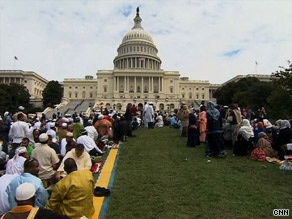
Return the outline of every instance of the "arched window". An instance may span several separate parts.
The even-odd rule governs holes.
[[[85,98],[86,96],[86,92],[84,90],[82,93],[82,98]]]
[[[189,99],[192,99],[192,93],[190,91],[189,95]]]

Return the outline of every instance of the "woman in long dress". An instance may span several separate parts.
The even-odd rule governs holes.
[[[199,134],[197,120],[196,115],[192,111],[189,115],[189,120],[188,135],[187,146],[194,147],[200,145]]]
[[[200,111],[201,111],[199,115],[199,126],[200,138],[200,142],[205,143],[206,139],[207,131],[207,119],[206,106],[201,106]]]

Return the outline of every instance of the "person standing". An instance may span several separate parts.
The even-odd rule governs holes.
[[[188,135],[187,146],[194,147],[200,145],[199,134],[197,120],[196,116],[193,109],[193,111],[189,115],[189,120]]]
[[[186,104],[184,103],[178,113],[178,117],[181,121],[182,125],[182,134],[181,134],[183,137],[187,137],[189,122],[189,116],[190,112]]]
[[[154,113],[153,104],[151,101],[148,106],[144,108],[146,108],[144,115],[144,120],[145,122],[144,126],[146,127],[148,127],[148,129],[153,129],[154,127]],[[146,125],[147,123],[147,126],[145,126]]]
[[[199,126],[200,138],[200,142],[204,143],[206,142],[207,128],[207,119],[206,106],[202,106],[200,107],[199,120]]]

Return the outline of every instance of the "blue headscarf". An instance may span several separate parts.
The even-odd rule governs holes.
[[[208,102],[207,107],[207,112],[214,120],[218,120],[219,119],[220,113],[218,109],[216,109],[215,104],[212,102]]]

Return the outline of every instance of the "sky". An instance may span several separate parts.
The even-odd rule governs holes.
[[[66,78],[84,78],[86,74],[96,77],[97,70],[113,70],[113,60],[117,54],[117,49],[126,33],[132,29],[136,12],[136,7],[139,6],[143,29],[150,33],[158,50],[158,54],[162,61],[162,69],[169,71],[179,71],[182,77],[188,77],[192,80],[208,80],[212,83],[220,84],[240,74],[271,74],[283,66],[287,65],[287,60],[292,60],[292,0],[286,0],[147,0],[141,1],[131,0],[7,0],[0,0],[0,70],[15,70],[34,71],[49,80],[55,80],[62,81]]]

